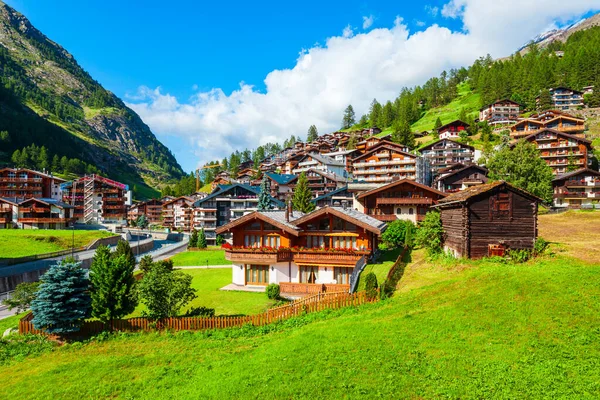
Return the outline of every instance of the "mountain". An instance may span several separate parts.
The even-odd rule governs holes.
[[[579,21],[561,29],[555,29],[539,34],[526,44],[519,49],[520,52],[526,51],[527,47],[532,43],[536,44],[541,48],[545,48],[555,41],[565,42],[573,33],[588,29],[594,26],[600,26],[600,12],[588,18]]]
[[[13,164],[10,158],[14,151],[33,144],[45,147],[50,159],[54,156],[80,159],[88,172],[98,170],[114,178],[136,186],[145,194],[152,195],[158,183],[181,177],[183,171],[173,155],[156,137],[136,113],[125,105],[121,99],[105,89],[89,75],[65,49],[48,38],[33,26],[27,18],[0,0],[0,132],[7,131],[8,137],[0,137],[0,162]]]

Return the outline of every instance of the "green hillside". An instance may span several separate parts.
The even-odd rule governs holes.
[[[572,213],[540,216],[540,234],[550,240],[559,240],[547,255],[523,265],[490,261],[452,261],[426,262],[421,249],[415,252],[392,299],[372,305],[306,315],[267,327],[191,333],[121,334],[102,340],[50,348],[45,341],[27,346],[0,341],[0,373],[3,378],[3,393],[8,398],[79,398],[83,392],[89,398],[162,398],[167,392],[178,398],[505,398],[598,398],[600,391],[599,347],[600,333],[600,259],[598,253],[589,250],[599,244],[600,236],[591,229],[600,221],[600,213]]]

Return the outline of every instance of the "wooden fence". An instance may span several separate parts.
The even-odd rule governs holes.
[[[198,317],[177,317],[154,320],[143,317],[113,320],[113,330],[129,332],[161,330],[167,329],[176,331],[185,330],[204,330],[237,327],[249,324],[255,326],[261,326],[276,322],[307,313],[316,312],[328,309],[337,309],[350,306],[358,306],[372,301],[367,299],[364,292],[351,294],[347,292],[338,292],[320,293],[297,300],[285,305],[273,308],[261,314],[246,316]],[[98,334],[110,327],[99,321],[85,321],[77,335],[88,336]],[[35,329],[32,322],[33,316],[31,312],[19,321],[19,334],[45,334],[42,330]]]

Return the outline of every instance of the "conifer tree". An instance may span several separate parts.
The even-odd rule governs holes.
[[[538,110],[542,111],[554,108],[554,103],[552,99],[552,95],[548,89],[545,89],[540,92]]]
[[[260,187],[260,192],[258,198],[258,202],[257,207],[259,211],[263,211],[271,209],[271,201],[270,194],[269,179],[266,173],[263,176]]]
[[[198,242],[198,232],[194,229],[193,228],[188,244],[188,249],[196,246]]]
[[[410,125],[405,121],[396,121],[393,126],[392,141],[396,143],[402,144],[412,148],[415,146],[415,138],[414,134],[411,130]]]
[[[342,124],[342,129],[347,129],[351,127],[355,124],[355,113],[353,108],[352,105],[347,105],[349,106],[345,109]]]
[[[32,321],[35,328],[44,330],[48,333],[61,335],[79,331],[81,325],[90,314],[91,300],[89,294],[89,281],[79,263],[71,262],[62,262],[52,266],[41,278],[42,283],[37,292],[36,297],[30,305],[34,316]]]
[[[146,214],[143,214],[139,216],[136,221],[136,226],[141,228],[143,229],[147,228],[148,224],[148,221],[145,215]]]
[[[318,139],[318,131],[315,125],[311,125],[308,130],[307,143],[313,142],[314,141]]]
[[[369,122],[372,128],[378,125],[380,121],[383,112],[381,104],[375,99],[373,99],[373,100],[370,107],[369,118]]]
[[[434,126],[434,130],[436,130],[443,126],[442,120],[438,117],[435,122]]]
[[[129,262],[124,254],[115,257],[111,257],[110,250],[107,246],[100,246],[96,251],[90,269],[90,274],[92,309],[92,316],[100,320],[105,323],[111,322],[111,330],[113,320],[129,314],[135,309],[137,302],[134,289],[135,279],[133,274],[135,265]]]
[[[292,200],[293,208],[298,211],[305,213],[309,213],[315,209],[315,204],[311,202],[312,198],[312,194],[309,188],[308,184],[308,180],[305,173],[306,172],[302,172],[298,178],[298,182],[294,191]]]
[[[207,248],[207,241],[204,229],[202,227],[198,235],[197,246],[198,248],[203,249]]]
[[[112,253],[112,258],[116,258],[122,255],[124,256],[126,261],[128,265],[132,266],[134,269],[136,264],[136,259],[134,254],[129,243],[125,240],[119,240],[115,252]]]

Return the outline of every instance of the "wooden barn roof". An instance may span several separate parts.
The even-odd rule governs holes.
[[[526,191],[516,187],[505,181],[497,181],[485,183],[480,185],[472,186],[461,191],[453,193],[442,199],[440,199],[438,204],[431,207],[438,207],[442,208],[445,206],[450,204],[465,203],[472,199],[502,186],[506,186],[507,188],[524,196],[534,201],[543,202],[543,200],[536,196]]]
[[[384,191],[399,185],[406,183],[438,195],[442,197],[447,196],[447,193],[442,192],[438,190],[410,179],[402,179],[400,180],[392,182],[371,190],[365,192],[358,195],[356,199],[362,199],[369,196],[379,192]]]

